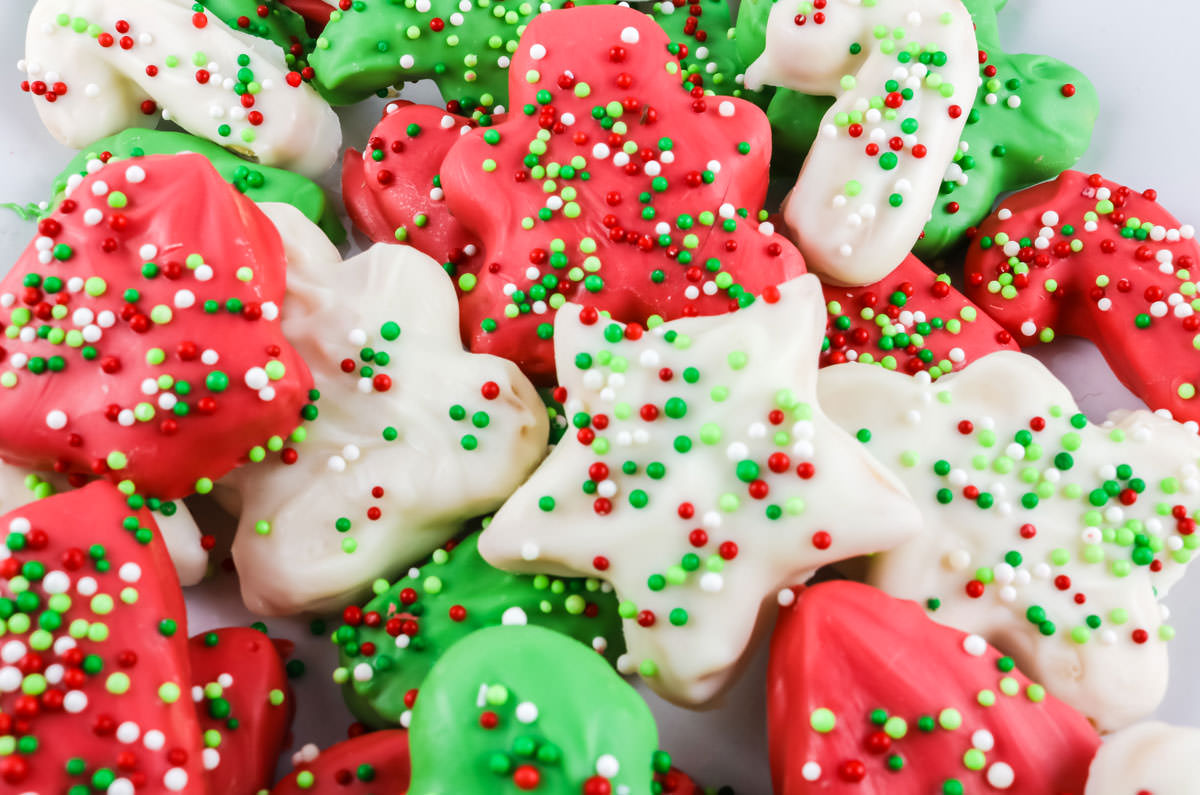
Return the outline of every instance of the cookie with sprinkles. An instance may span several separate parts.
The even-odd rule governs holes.
[[[862,795],[914,795],[997,792],[1082,794],[1089,764],[1101,740],[1087,720],[1027,677],[981,637],[938,625],[927,618],[920,606],[858,583],[837,580],[798,591],[782,611],[772,640],[767,689],[772,778],[776,795],[811,793],[858,793]]]
[[[467,519],[495,510],[520,484],[546,452],[548,415],[535,389],[510,361],[464,352],[458,332],[457,307],[449,277],[435,261],[407,246],[378,245],[344,263],[324,236],[290,205],[267,205],[288,246],[288,296],[284,306],[284,332],[312,368],[316,387],[303,415],[308,422],[284,445],[251,451],[251,460],[262,462],[233,473],[226,483],[240,494],[240,520],[232,551],[246,604],[252,611],[269,614],[335,610],[368,596],[375,580],[393,577],[455,535]]]
[[[277,44],[284,52],[286,65],[294,72],[299,72],[305,80],[311,80],[314,75],[307,63],[307,56],[315,45],[315,39],[308,35],[305,18],[280,0],[201,0],[204,9],[217,17],[229,27]]]
[[[1200,757],[1200,729],[1172,725],[1152,721],[1137,724],[1107,736],[1091,764],[1085,795],[1187,795],[1194,790],[1199,771],[1196,760]]]
[[[0,364],[0,456],[23,467],[110,478],[128,492],[146,496],[151,509],[163,509],[163,501],[211,489],[212,482],[243,461],[253,447],[288,435],[299,423],[312,381],[305,364],[284,337],[278,318],[284,294],[286,261],[279,233],[253,202],[234,191],[201,155],[150,156],[106,165],[79,183],[71,197],[38,223],[38,234],[0,285],[0,306],[5,307],[7,357]]]
[[[1166,409],[1179,420],[1200,421],[1198,350],[1200,346],[1200,298],[1194,278],[1200,255],[1193,226],[1181,223],[1158,203],[1155,190],[1138,191],[1094,174],[1066,171],[1057,179],[1006,198],[983,224],[969,249],[966,267],[967,294],[1010,332],[1022,347],[1053,341],[1058,334],[1085,337],[1095,343],[1118,378],[1153,409]]]
[[[428,672],[445,651],[468,634],[489,626],[533,624],[558,631],[590,646],[613,664],[625,650],[616,600],[609,586],[597,579],[570,579],[512,574],[493,568],[479,556],[477,531],[434,552],[431,558],[390,586],[379,582],[376,596],[362,608],[353,605],[342,611],[344,625],[334,632],[333,641],[339,646],[340,666],[333,672],[354,715],[370,726],[408,726],[411,707]]]
[[[693,87],[698,86],[713,94],[743,97],[758,104],[765,105],[771,92],[751,92],[744,88],[744,77],[746,62],[742,60],[735,38],[734,13],[728,0],[655,0],[651,6],[650,15],[668,34],[679,55],[685,82]]]
[[[987,638],[1058,697],[1092,719],[1103,731],[1119,728],[1150,713],[1163,697],[1167,680],[1167,643],[1175,634],[1158,600],[1181,575],[1200,541],[1194,531],[1200,503],[1200,437],[1182,425],[1146,411],[1126,413],[1098,427],[1081,414],[1067,389],[1036,358],[1002,350],[934,382],[853,363],[821,370],[819,397],[830,415],[903,480],[924,515],[924,531],[914,539],[871,560],[868,581],[893,595],[922,602],[934,620]]]
[[[908,255],[898,268],[880,282],[862,287],[823,286],[828,316],[825,341],[822,348],[821,365],[826,366],[852,361],[881,364],[884,368],[911,374],[926,372],[933,378],[961,369],[977,358],[997,350],[1018,349],[1010,334],[953,287],[949,276],[936,274],[913,255]]]
[[[638,673],[659,693],[683,706],[712,703],[732,681],[768,622],[780,588],[807,580],[821,565],[890,548],[916,533],[920,516],[900,484],[824,415],[816,400],[817,358],[825,327],[818,279],[808,274],[767,291],[750,306],[731,315],[680,319],[648,331],[607,320],[592,308],[569,304],[559,311],[554,337],[567,414],[574,430],[500,510],[480,538],[480,554],[493,565],[517,571],[603,578],[616,588],[628,652],[617,665],[625,673]]]
[[[659,750],[654,718],[642,697],[590,648],[556,632],[534,626],[509,626],[481,629],[451,647],[431,671],[414,708],[410,742],[413,775],[411,793],[460,792],[516,793],[521,791],[650,795],[659,788],[653,776],[670,770],[670,756]]]
[[[305,745],[293,758],[294,771],[275,785],[270,795],[395,795],[408,792],[411,771],[407,730],[393,729],[363,734],[320,751],[315,745]]]
[[[1052,178],[1073,165],[1089,146],[1098,111],[1098,95],[1087,77],[1069,65],[1048,56],[1008,53],[1002,48],[998,29],[996,0],[962,0],[974,20],[978,46],[980,88],[966,117],[966,124],[953,159],[942,179],[933,211],[913,249],[918,256],[931,261],[947,254],[986,216],[998,196]],[[774,96],[766,112],[772,123],[776,149],[802,159],[813,144],[831,103],[829,98],[780,89]],[[757,49],[762,49],[762,33],[749,29],[753,20],[765,20],[769,1],[745,2],[739,20],[739,45],[752,49],[757,35]]]
[[[471,120],[435,107],[400,100],[386,104],[382,119],[371,132],[365,151],[347,150],[344,157],[342,175],[342,194],[348,214],[356,227],[375,242],[407,243],[452,269],[465,268],[469,260],[478,253],[479,243],[447,209],[441,184],[441,165],[449,149],[469,130],[476,126]],[[474,276],[468,272],[461,275],[456,286],[461,294],[473,288]]]
[[[0,551],[0,606],[6,632],[0,646],[0,776],[6,792],[43,793],[94,790],[116,795],[192,792],[203,785],[202,741],[188,692],[189,674],[185,605],[166,550],[149,510],[134,510],[111,484],[100,482],[78,490],[35,502],[0,517],[5,539]]]
[[[530,24],[515,55],[510,77],[514,111],[502,124],[466,133],[447,155],[440,171],[448,209],[483,245],[482,255],[458,272],[464,336],[472,350],[514,359],[534,380],[548,381],[553,373],[553,313],[567,301],[585,302],[639,327],[679,317],[720,314],[748,305],[763,289],[805,272],[801,255],[758,212],[765,195],[770,154],[769,127],[760,109],[735,97],[705,97],[703,88],[682,86],[680,65],[665,33],[645,15],[623,7],[589,7],[541,15]]]
[[[799,245],[811,269],[831,283],[858,285],[879,281],[901,262],[917,240],[937,198],[942,179],[953,160],[976,91],[978,54],[971,17],[959,0],[914,0],[905,3],[810,0],[798,4],[760,2],[742,13],[765,13],[763,53],[747,68],[745,85],[753,90],[767,84],[809,93],[837,97],[822,119],[818,136],[781,211],[790,235]]]
[[[299,72],[291,69],[277,45],[227,26],[202,5],[184,0],[140,0],[135,6],[115,0],[38,0],[29,17],[21,88],[30,94],[41,120],[55,139],[76,149],[130,127],[154,126],[160,116],[196,135],[245,155],[264,165],[287,168],[309,176],[320,175],[333,164],[342,139],[338,117]]]
[[[196,708],[204,749],[202,753],[208,791],[216,795],[223,793],[255,793],[269,788],[274,779],[276,762],[286,743],[295,707],[281,655],[273,641],[263,633],[251,628],[233,627],[211,631],[192,637],[188,644],[192,677],[191,696]]]
[[[223,177],[241,193],[257,202],[286,202],[295,206],[322,229],[334,243],[342,243],[347,237],[334,204],[321,187],[308,178],[286,171],[252,163],[209,141],[182,132],[162,131],[135,127],[97,141],[84,149],[55,177],[52,187],[53,195],[42,215],[57,208],[74,190],[84,178],[113,160],[124,160],[150,155],[190,153],[202,154]]]

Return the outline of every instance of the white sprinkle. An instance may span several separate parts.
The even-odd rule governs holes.
[[[632,27],[625,27],[621,32],[620,37],[622,42],[629,44],[636,44],[639,40],[639,34],[636,28]]]
[[[370,664],[364,662],[356,665],[353,670],[353,677],[356,682],[365,682],[370,681],[373,677],[373,671]]]
[[[46,416],[45,422],[48,427],[53,430],[59,430],[63,428],[67,425],[68,418],[65,412],[56,409],[49,412]]]
[[[527,724],[531,724],[537,720],[539,712],[538,708],[533,702],[523,702],[517,705],[515,712],[515,717],[520,723]]]
[[[620,765],[616,757],[610,754],[604,754],[597,760],[595,769],[597,774],[607,779],[611,779],[618,775],[620,769]],[[625,30],[632,30],[632,28],[628,28]]]
[[[136,164],[126,169],[125,176],[126,180],[131,183],[136,184],[143,182],[146,178],[146,173],[144,169]]]
[[[994,737],[991,732],[985,729],[976,730],[972,735],[972,746],[977,749],[986,752],[992,750],[995,744]]]
[[[127,721],[122,723],[117,727],[116,734],[118,741],[124,744],[130,744],[137,741],[140,737],[141,733],[139,725],[131,721]]]
[[[215,748],[205,748],[202,752],[202,760],[205,770],[214,770],[219,766],[221,761],[220,752]]]
[[[169,790],[178,792],[184,790],[188,782],[188,773],[182,768],[170,768],[163,777],[163,784]]]
[[[502,615],[502,626],[522,626],[527,624],[528,620],[526,612],[521,607],[511,607],[506,609]]]
[[[219,355],[214,349],[205,349],[201,355],[201,360],[203,364],[210,366],[215,365],[219,360]]]
[[[1009,765],[1003,762],[997,762],[990,766],[987,772],[986,777],[989,785],[997,789],[1008,789],[1014,783],[1015,775],[1013,768]]]
[[[86,709],[88,702],[87,696],[83,691],[73,690],[67,693],[63,701],[63,708],[67,713],[77,714]]]
[[[540,60],[546,56],[546,49],[541,43],[535,43],[530,47],[529,54],[533,60]]]
[[[777,595],[777,602],[782,607],[787,607],[793,604],[796,598],[795,593],[791,588],[784,588],[779,591]]]
[[[819,763],[813,761],[809,761],[802,766],[801,773],[802,777],[807,781],[815,781],[819,779],[822,773],[822,769]]]
[[[264,368],[258,367],[252,367],[247,370],[244,376],[244,381],[247,387],[256,391],[263,389],[271,382]]]
[[[88,226],[94,226],[99,224],[103,219],[103,215],[102,211],[96,208],[90,208],[83,214],[84,223]]]
[[[527,541],[522,545],[521,552],[522,559],[526,561],[532,561],[538,559],[540,552],[539,546],[535,542]]]
[[[963,641],[963,648],[966,653],[972,656],[982,656],[987,650],[987,643],[981,636],[972,634],[966,636]]]
[[[733,103],[729,101],[722,101],[718,106],[718,113],[723,117],[732,117],[735,112],[735,107]]]

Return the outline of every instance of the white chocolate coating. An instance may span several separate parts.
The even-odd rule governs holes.
[[[196,27],[190,0],[138,0],[137,4],[112,0],[38,0],[28,20],[25,57],[20,65],[30,82],[63,83],[68,91],[51,102],[44,95],[33,95],[38,114],[54,138],[77,149],[129,127],[153,126],[159,113],[145,114],[142,103],[152,100],[163,115],[193,134],[211,140],[269,166],[287,168],[309,176],[319,176],[332,165],[342,140],[339,119],[326,102],[309,85],[290,86],[283,51],[275,44],[234,30],[210,14],[204,27]],[[234,89],[241,69],[248,68],[260,90],[252,90],[254,106],[247,108]],[[101,46],[100,35],[111,36],[111,46]],[[200,70],[209,72],[205,83],[197,82]],[[243,55],[250,58],[245,68],[237,60]],[[230,127],[227,135],[221,135],[222,124]],[[123,22],[129,26],[124,34],[118,24]]]
[[[494,510],[521,483],[545,453],[548,431],[546,410],[532,385],[510,361],[463,352],[459,334],[457,301],[448,275],[434,260],[407,246],[379,245],[344,263],[319,229],[289,205],[265,204],[263,208],[281,231],[289,260],[288,296],[282,311],[284,332],[309,365],[320,394],[318,419],[305,425],[307,439],[294,445],[300,459],[288,466],[275,456],[235,471],[222,482],[240,492],[240,522],[232,551],[247,607],[264,615],[338,609],[363,597],[377,578],[390,577],[453,537],[465,520]],[[366,346],[390,355],[386,367],[374,361],[374,371],[392,378],[386,392],[373,387],[373,379],[342,371],[342,361],[352,359],[356,370],[367,364],[359,355]],[[381,330],[389,321],[399,325],[400,337],[389,342]],[[480,393],[484,382],[495,382],[500,394],[490,401]],[[447,412],[457,403],[467,409],[467,418],[455,422]],[[471,420],[477,411],[486,411],[490,421],[481,429]],[[465,450],[460,439],[469,433],[478,439],[477,449]],[[348,532],[335,529],[340,517],[351,521]],[[391,426],[399,436],[390,442],[382,434]],[[266,535],[255,530],[260,520],[271,525]],[[382,511],[377,520],[368,517],[372,507]]]
[[[1172,726],[1159,722],[1146,722],[1136,724],[1106,737],[1091,764],[1085,795],[1138,795],[1143,792],[1152,795],[1193,795],[1200,784],[1200,728]]]
[[[1181,575],[1198,540],[1188,527],[1200,507],[1200,438],[1180,424],[1143,410],[1124,414],[1116,424],[1090,425],[1065,387],[1034,357],[1004,350],[978,360],[964,370],[930,382],[865,364],[843,364],[821,371],[820,396],[831,417],[852,433],[867,428],[872,436],[864,446],[902,478],[924,515],[925,531],[913,541],[872,559],[867,581],[896,596],[918,601],[941,600],[930,618],[983,637],[1016,660],[1023,671],[1106,730],[1115,730],[1149,714],[1165,694],[1168,663],[1166,641],[1174,634],[1156,597]]]
[[[535,474],[508,500],[481,535],[479,551],[492,565],[516,571],[606,578],[622,601],[627,654],[619,664],[624,672],[638,671],[656,691],[683,706],[710,704],[730,683],[770,622],[782,588],[805,582],[823,564],[888,548],[914,535],[920,516],[900,484],[823,414],[815,399],[818,352],[824,332],[823,299],[817,278],[806,274],[779,287],[776,304],[764,297],[734,314],[678,319],[624,342],[612,343],[622,326],[602,318],[587,326],[580,305],[568,304],[559,310],[555,326],[555,354],[560,383],[567,389],[565,412],[574,425]],[[576,435],[580,413],[606,418],[594,426],[595,440]]]
[[[835,95],[837,100],[822,119],[820,130],[795,185],[784,204],[783,217],[810,270],[832,284],[861,285],[879,281],[899,265],[918,238],[936,200],[943,177],[950,166],[979,84],[977,46],[971,16],[960,0],[882,0],[870,5],[859,0],[830,0],[821,12],[809,8],[802,25],[796,14],[812,3],[775,2],[768,17],[765,52],[746,69],[746,86],[753,90],[769,83],[811,94]],[[926,65],[916,56],[906,64],[897,58],[910,47],[946,54],[944,65]],[[910,89],[914,95],[895,108],[885,103]],[[902,144],[898,152],[890,143],[894,140]],[[903,202],[893,207],[893,195]],[[895,157],[895,166],[883,166]]]

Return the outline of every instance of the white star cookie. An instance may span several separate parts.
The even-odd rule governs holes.
[[[921,234],[952,161],[979,83],[978,49],[971,16],[960,0],[829,0],[825,2],[775,2],[766,22],[765,52],[747,68],[745,83],[752,90],[767,84],[838,98],[822,119],[819,133],[782,211],[788,230],[803,252],[808,268],[833,284],[864,285],[880,280],[900,264]]]
[[[288,294],[282,311],[284,332],[312,370],[317,392],[315,419],[302,427],[303,441],[295,442],[292,464],[286,451],[264,453],[264,462],[239,469],[222,481],[240,496],[240,521],[232,552],[247,607],[261,614],[279,614],[336,609],[363,597],[377,578],[388,577],[437,548],[460,529],[463,520],[495,510],[545,455],[548,433],[547,412],[533,387],[511,361],[464,352],[460,341],[457,302],[449,277],[436,262],[413,248],[381,244],[344,263],[320,230],[289,205],[267,204],[262,206],[279,228],[289,257]]]
[[[729,683],[772,615],[769,608],[826,563],[889,548],[913,535],[920,517],[899,483],[824,416],[815,399],[817,358],[824,331],[824,308],[818,279],[809,274],[767,291],[752,306],[729,315],[679,319],[645,332],[601,318],[594,309],[568,304],[558,312],[555,327],[556,364],[572,429],[527,483],[504,505],[480,538],[480,552],[493,565],[519,571],[606,578],[619,595],[628,651],[621,668],[639,672],[657,692],[683,705],[700,705],[714,700]]]
[[[1174,634],[1157,599],[1181,575],[1200,539],[1193,533],[1200,502],[1200,438],[1180,424],[1145,411],[1124,413],[1116,423],[1090,425],[1065,387],[1036,358],[1013,352],[996,352],[934,383],[866,364],[839,365],[822,371],[819,394],[831,417],[865,442],[864,447],[901,477],[924,514],[924,532],[914,540],[871,561],[868,581],[893,595],[924,602],[935,620],[985,637],[1058,697],[1090,717],[1103,730],[1117,729],[1151,712],[1162,698],[1167,683],[1167,641]]]
[[[54,138],[76,149],[130,127],[154,126],[159,114],[193,133],[251,157],[254,161],[318,177],[332,165],[342,140],[338,117],[318,93],[286,65],[284,52],[274,43],[233,30],[216,17],[195,9],[191,0],[39,0],[28,17],[25,58],[19,63],[41,119]]]
[[[1200,774],[1200,728],[1171,726],[1157,721],[1136,724],[1106,737],[1090,766],[1085,795],[1190,795],[1195,792]]]

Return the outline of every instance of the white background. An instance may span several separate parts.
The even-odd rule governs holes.
[[[999,20],[1006,50],[1047,53],[1073,64],[1092,79],[1100,95],[1101,111],[1091,148],[1077,168],[1100,172],[1135,189],[1156,188],[1161,202],[1183,221],[1200,225],[1200,194],[1197,190],[1197,136],[1200,129],[1200,106],[1195,100],[1200,53],[1190,35],[1200,27],[1200,4],[1190,0],[1011,0]],[[705,713],[689,713],[647,696],[659,719],[661,746],[672,753],[677,763],[705,785],[730,784],[742,795],[764,795],[770,791],[763,709],[765,655],[760,653],[742,681],[731,691],[721,709]],[[22,53],[25,18],[34,0],[4,0],[0,13],[0,51],[10,63],[0,93],[0,199],[22,204],[47,198],[52,178],[73,154],[53,141],[40,126],[30,99],[19,90],[20,75],[14,67]],[[297,743],[316,742],[323,746],[343,738],[351,719],[329,677],[336,659],[329,641],[310,637],[306,620],[269,620],[271,633],[300,641],[298,656],[308,664],[308,673],[296,683],[300,710],[295,732]],[[1178,723],[1199,725],[1200,681],[1192,676],[1200,657],[1200,613],[1192,607],[1200,593],[1200,572],[1175,587],[1168,601],[1179,633],[1172,646],[1173,679],[1160,717]],[[1101,420],[1109,410],[1142,405],[1117,383],[1094,348],[1080,340],[1064,340],[1038,353],[1069,386],[1090,417]],[[188,593],[191,632],[254,620],[240,607],[232,575],[224,572]],[[7,269],[31,239],[34,228],[0,209],[0,273]],[[347,143],[361,148],[379,111],[377,100],[343,112]],[[412,97],[436,102],[429,91]]]

